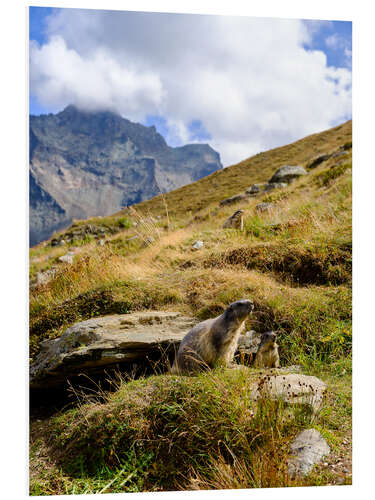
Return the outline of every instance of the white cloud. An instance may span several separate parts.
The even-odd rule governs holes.
[[[72,102],[82,107],[115,109],[129,119],[143,121],[147,115],[158,114],[166,118],[170,131],[169,139],[178,137],[184,144],[191,139],[187,125],[193,120],[200,120],[212,138],[210,144],[220,152],[224,165],[234,163],[260,151],[284,144],[342,121],[351,113],[351,72],[347,69],[328,68],[324,52],[303,49],[311,40],[314,24],[296,20],[264,19],[257,18],[92,11],[63,9],[49,19],[49,42],[42,47],[32,44],[30,54],[31,91],[47,106],[59,108]]]
[[[68,49],[64,40],[61,35],[51,37],[49,43],[40,47],[35,42],[30,45],[30,68],[31,88],[45,106],[60,107],[69,103],[76,104],[86,109],[98,109],[127,110],[135,118],[143,119],[143,109],[149,109],[153,112],[157,112],[162,101],[163,95],[162,85],[158,75],[149,71],[140,72],[128,65],[122,65],[104,48],[99,47],[91,54],[85,58],[73,49]]]
[[[339,47],[341,42],[341,41],[340,37],[336,34],[335,34],[328,36],[325,40],[325,42],[326,46],[332,49],[335,49]]]

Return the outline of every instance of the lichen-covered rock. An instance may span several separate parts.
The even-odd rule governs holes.
[[[306,429],[297,435],[291,444],[290,448],[291,454],[288,460],[288,472],[290,477],[304,476],[310,473],[314,465],[320,462],[324,456],[328,455],[330,451],[330,448],[327,443],[321,435],[316,429]]]
[[[41,343],[41,351],[30,368],[30,383],[32,388],[40,388],[53,386],[62,383],[69,377],[81,372],[88,373],[103,370],[107,367],[119,363],[139,362],[147,363],[147,357],[159,352],[163,349],[177,348],[181,340],[196,322],[194,319],[184,316],[177,312],[150,311],[127,314],[106,316],[88,320],[76,324],[67,329],[59,338],[45,341]]]
[[[284,182],[289,183],[298,178],[302,176],[307,174],[307,171],[301,166],[293,166],[285,165],[277,170],[268,183],[280,183]]]
[[[283,374],[281,369],[277,371],[273,370],[261,377],[253,387],[252,392],[252,398],[257,399],[264,397],[275,399],[280,399],[286,403],[295,404],[304,404],[310,406],[313,412],[316,413],[320,410],[324,393],[326,389],[326,384],[321,380],[313,376],[309,376],[297,373],[287,373]]]

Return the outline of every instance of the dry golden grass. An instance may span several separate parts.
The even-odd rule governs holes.
[[[164,215],[165,211],[164,200],[169,208],[171,221],[185,216],[191,212],[192,216],[202,210],[213,209],[220,200],[243,191],[252,184],[258,182],[263,182],[269,179],[276,169],[285,164],[300,165],[307,166],[313,157],[334,151],[340,146],[352,139],[352,122],[348,121],[342,125],[321,133],[311,135],[292,144],[261,153],[230,167],[214,173],[192,184],[180,188],[164,195],[164,199],[160,196],[141,203],[137,207],[142,211],[148,211],[155,215]]]

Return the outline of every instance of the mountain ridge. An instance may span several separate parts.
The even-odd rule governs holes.
[[[33,245],[50,236],[54,231],[70,224],[74,218],[81,219],[93,216],[108,215],[127,205],[131,205],[189,183],[222,168],[219,154],[207,144],[190,144],[174,148],[170,147],[154,126],[148,127],[130,121],[111,111],[82,111],[71,104],[59,113],[30,117],[30,177],[34,189],[30,189],[30,244]]]

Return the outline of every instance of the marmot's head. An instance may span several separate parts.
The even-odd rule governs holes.
[[[227,321],[240,323],[252,312],[254,308],[254,304],[251,300],[243,299],[244,300],[239,300],[229,305],[224,314],[228,320]]]
[[[276,340],[277,336],[276,336],[275,332],[271,331],[269,332],[262,333],[261,340],[261,341],[258,348],[258,352],[260,351],[264,352],[270,350],[272,350],[277,347]]]

